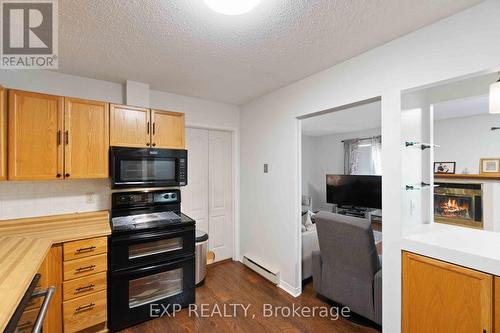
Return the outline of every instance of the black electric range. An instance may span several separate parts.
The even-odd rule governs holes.
[[[112,231],[108,246],[108,322],[111,332],[157,317],[160,310],[170,305],[170,308],[184,307],[195,302],[195,221],[180,212],[181,196],[179,189],[169,190],[122,192],[112,193],[111,227]]]

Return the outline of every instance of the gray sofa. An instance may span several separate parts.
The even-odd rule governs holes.
[[[338,303],[349,307],[351,311],[369,319],[380,325],[382,321],[382,272],[381,259],[378,255],[370,222],[365,219],[345,216],[327,212],[319,212],[315,217],[318,234],[320,250],[312,252],[313,270],[313,283],[315,291],[319,294]]]

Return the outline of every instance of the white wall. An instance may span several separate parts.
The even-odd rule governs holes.
[[[321,210],[332,211],[332,205],[326,202],[326,174],[344,174],[344,147],[343,140],[376,136],[381,135],[381,128],[361,131],[321,136],[308,136],[302,135],[302,193],[311,196],[313,201],[313,211]]]
[[[500,44],[495,42],[500,39],[500,1],[488,0],[470,9],[401,38],[255,100],[243,106],[241,116],[241,247],[243,255],[247,252],[255,253],[267,263],[279,268],[281,272],[281,286],[293,293],[300,289],[300,195],[301,191],[299,155],[300,129],[297,117],[382,95],[383,176],[383,202],[391,209],[384,209],[383,275],[384,321],[384,332],[399,332],[401,325],[400,317],[401,291],[401,254],[402,186],[405,180],[402,173],[401,91],[476,72],[500,68]],[[263,163],[269,163],[270,173],[264,174],[262,170]]]
[[[436,121],[434,123],[434,142],[441,147],[435,150],[435,161],[456,161],[456,173],[462,173],[466,167],[470,173],[478,174],[480,169],[480,158],[500,158],[500,131],[491,131],[491,126],[500,126],[500,115],[494,115],[487,114],[478,116],[448,119]]]
[[[108,209],[110,205],[110,188],[108,180],[82,180],[77,181],[17,182],[0,182],[0,220],[5,219]],[[10,88],[74,97],[106,101],[114,103],[125,103],[125,90],[124,85],[116,83],[91,79],[49,71],[29,70],[0,70],[0,85]],[[239,107],[232,105],[190,97],[150,90],[150,96],[143,98],[136,98],[136,100],[149,100],[150,107],[186,113],[186,124],[228,130],[232,130],[235,141],[235,156],[239,156],[238,136],[239,116]],[[87,203],[86,193],[95,193],[95,203]],[[235,209],[239,209],[239,203],[235,201]],[[238,186],[238,172],[235,186]]]

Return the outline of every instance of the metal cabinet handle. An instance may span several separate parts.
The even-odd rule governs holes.
[[[155,135],[155,122],[153,122],[153,135]]]
[[[151,133],[150,132],[150,123],[148,120],[147,125],[147,134]]]
[[[80,272],[89,270],[93,270],[96,266],[97,265],[91,265],[89,266],[81,267],[76,269],[77,272]]]
[[[75,309],[75,312],[79,312],[83,310],[90,309],[92,309],[95,305],[95,303],[91,303],[83,306],[79,306],[79,307]]]
[[[61,130],[58,130],[56,136],[57,144],[58,146],[61,145],[61,138],[62,134]]]
[[[86,252],[92,251],[97,247],[95,246],[91,245],[93,246],[82,248],[80,248],[76,250],[77,253]]]
[[[69,143],[69,132],[67,129],[65,132],[65,144],[68,145]]]
[[[78,292],[86,290],[90,290],[94,288],[96,286],[93,284],[89,284],[89,285],[76,288],[75,290]]]
[[[32,333],[40,333],[43,325],[44,319],[48,310],[48,307],[53,295],[55,291],[55,287],[51,285],[47,290],[40,292],[35,293],[34,292],[33,297],[38,297],[45,296],[44,300],[41,306],[40,311],[33,327]]]

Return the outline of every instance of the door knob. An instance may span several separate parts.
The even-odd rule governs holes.
[[[70,177],[70,175],[71,174],[67,173],[66,172],[65,177]]]

